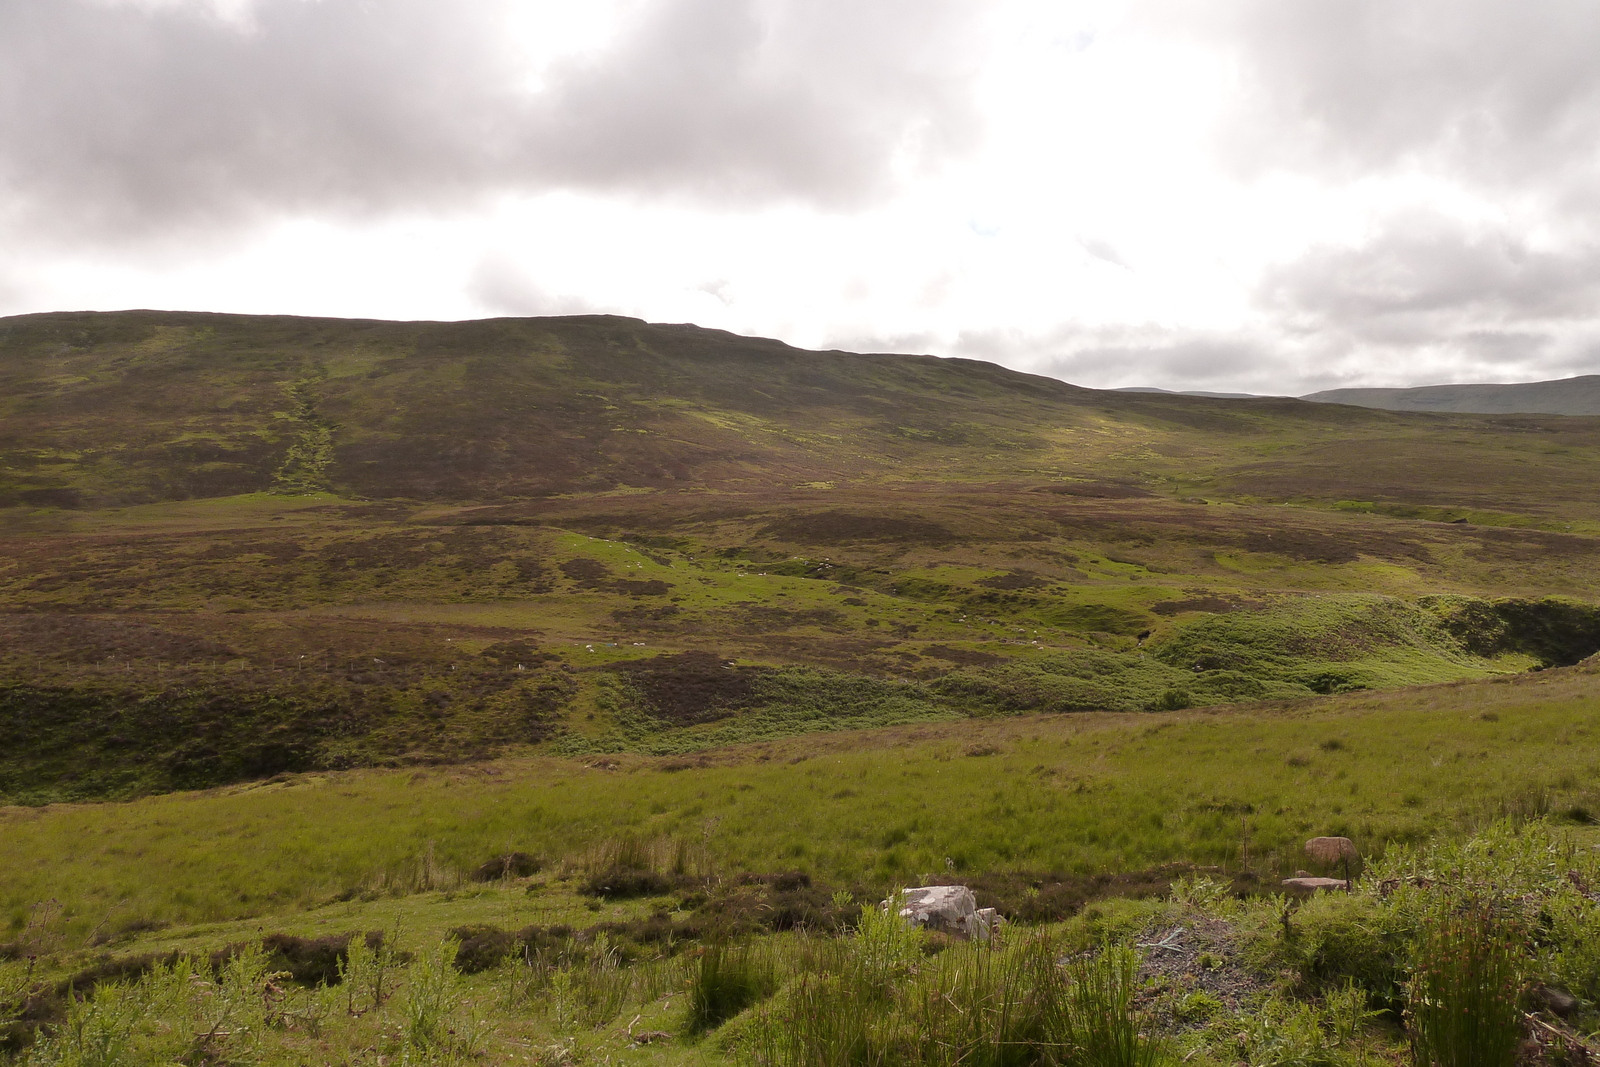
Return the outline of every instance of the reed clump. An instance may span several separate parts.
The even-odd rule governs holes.
[[[1525,983],[1527,931],[1505,903],[1489,897],[1447,895],[1424,920],[1419,935],[1406,1012],[1413,1058],[1417,1067],[1514,1067],[1524,1028],[1519,1004]]]

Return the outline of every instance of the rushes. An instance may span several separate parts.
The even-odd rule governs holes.
[[[1419,940],[1407,1011],[1414,1060],[1418,1067],[1511,1067],[1515,1062],[1523,1024],[1518,1006],[1524,975],[1523,945],[1526,935],[1498,901],[1477,897],[1464,900],[1444,900],[1424,921]]]
[[[1076,1067],[1153,1067],[1164,1059],[1161,1048],[1140,1033],[1133,1003],[1137,982],[1139,960],[1137,954],[1127,948],[1111,947],[1095,957],[1073,963],[1069,968],[1071,979],[1066,996],[1072,1051],[1070,1061]]]
[[[503,1005],[510,1010],[533,1008],[542,1012],[561,1034],[582,1027],[598,1027],[615,1019],[626,1005],[646,1003],[682,989],[685,980],[684,961],[668,957],[624,967],[608,936],[601,932],[581,955],[571,943],[561,949],[526,953],[508,963],[503,981]]]
[[[691,974],[688,1015],[689,1027],[696,1032],[712,1029],[772,994],[777,985],[777,967],[771,946],[740,945],[734,946],[714,942],[703,950]]]
[[[1165,1048],[1142,1033],[1134,1003],[1139,959],[1132,951],[1113,948],[1094,956],[1063,963],[1057,941],[1042,933],[1003,947],[969,943],[956,945],[931,958],[884,951],[887,939],[868,911],[859,934],[830,961],[825,953],[815,954],[820,970],[798,975],[763,1014],[747,1053],[758,1067],[875,1067],[888,1064],[942,1067],[1149,1067],[1168,1062]]]

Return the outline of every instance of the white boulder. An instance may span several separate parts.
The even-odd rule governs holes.
[[[966,886],[932,886],[905,889],[897,898],[900,916],[912,925],[966,939],[987,940],[998,926],[999,918],[994,908],[977,909],[974,893]],[[881,905],[887,909],[892,902],[885,900]]]

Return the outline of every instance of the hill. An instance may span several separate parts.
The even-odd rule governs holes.
[[[1198,390],[1169,390],[1156,387],[1121,387],[1113,391],[1132,393],[1145,393],[1192,396],[1227,399],[1251,399],[1261,397],[1263,394],[1256,394],[1232,392],[1221,392]]]
[[[1600,983],[1593,892],[1600,567],[1600,418],[1390,412],[1289,400],[1098,392],[971,361],[797,350],[771,341],[607,317],[404,324],[136,312],[0,320],[0,1062],[722,1064],[1055,1062],[1118,1047],[1191,1064],[1401,1062],[1416,1019],[1498,1018],[1513,1047],[1524,1024],[1570,1051],[1595,1029]],[[997,948],[907,932],[876,905],[900,886],[965,883],[1009,924]],[[1532,1017],[1498,985],[1464,1011],[1414,994],[1465,947],[1524,967],[1531,989],[1572,991],[1578,1013]],[[1353,892],[1286,899],[1280,878],[1307,864],[1306,837],[1349,836],[1360,853]],[[1487,887],[1509,923],[1441,941],[1429,917],[1461,913],[1461,887]],[[1037,1005],[1068,1006],[1042,1030]]]
[[[1238,400],[1088,390],[974,361],[803,350],[719,332],[602,316],[418,324],[131,311],[0,320],[0,799],[18,802],[133,795],[320,769],[482,759],[506,753],[679,755],[797,734],[1027,713],[1207,706],[1487,677],[1573,663],[1600,647],[1600,502],[1592,492],[1600,419],[1396,413],[1270,397]]]
[[[1328,390],[1307,395],[1303,400],[1390,410],[1489,414],[1538,413],[1574,416],[1600,416],[1600,375],[1586,375],[1561,380],[1507,384],[1459,384],[1390,389],[1372,388],[1352,388]]]

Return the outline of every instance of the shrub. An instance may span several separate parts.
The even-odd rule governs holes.
[[[109,982],[98,990],[94,996],[72,1001],[68,1007],[65,1021],[36,1045],[29,1057],[30,1067],[111,1067],[126,1062],[136,1038],[136,1028],[146,1009],[135,987]]]
[[[665,895],[677,888],[678,881],[668,876],[654,871],[615,867],[589,877],[581,887],[579,892],[604,899],[625,899]]]
[[[348,959],[348,948],[354,934],[334,935],[314,939],[279,933],[267,935],[262,942],[262,948],[267,955],[272,970],[287,973],[295,983],[307,986],[339,984],[341,977],[341,964]]]
[[[1600,908],[1593,899],[1580,892],[1571,892],[1546,905],[1546,916],[1549,922],[1549,936],[1554,945],[1550,960],[1550,977],[1559,986],[1591,1003],[1600,1002]]]
[[[387,938],[379,931],[360,937],[352,937],[348,942],[345,955],[338,960],[338,980],[344,991],[347,1013],[354,1014],[370,1009],[381,1008],[386,998],[392,991],[392,973],[396,966],[408,960],[411,955],[396,950],[393,938]]]
[[[1309,1003],[1290,1001],[1274,997],[1257,1006],[1249,1014],[1230,1020],[1230,1051],[1256,1067],[1346,1067],[1351,1061],[1348,1054],[1372,1013],[1365,1010],[1364,995],[1360,990],[1349,988],[1329,995],[1325,1009]]]
[[[401,1002],[403,1044],[406,1049],[426,1053],[444,1046],[453,1032],[449,1024],[463,997],[460,978],[453,966],[460,944],[447,937],[431,952],[424,952],[411,969]]]
[[[509,932],[493,926],[481,924],[457,927],[449,930],[447,936],[459,943],[453,963],[454,967],[463,974],[475,974],[498,967],[517,947],[517,938]]]
[[[486,861],[474,870],[471,875],[472,881],[487,882],[502,878],[525,877],[538,873],[543,868],[543,861],[538,857],[522,852],[512,852]]]
[[[922,929],[911,925],[900,916],[902,894],[891,895],[885,907],[863,908],[851,946],[855,967],[873,989],[886,990],[908,976],[915,961],[921,956],[925,933]]]
[[[1194,706],[1194,698],[1187,690],[1179,688],[1169,688],[1162,693],[1154,703],[1155,710],[1184,710]]]
[[[1408,962],[1410,933],[1407,917],[1370,896],[1322,893],[1307,899],[1290,917],[1287,936],[1280,915],[1258,912],[1259,927],[1246,937],[1245,950],[1252,962],[1263,969],[1290,968],[1307,992],[1324,992],[1355,983],[1375,1005],[1398,1011]]]

